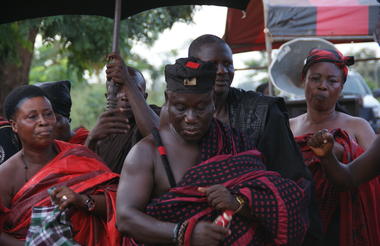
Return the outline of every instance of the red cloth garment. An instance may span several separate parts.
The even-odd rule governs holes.
[[[250,220],[238,214],[234,214],[229,228],[232,233],[219,245],[301,245],[308,226],[307,206],[308,198],[302,187],[306,182],[299,185],[292,180],[283,178],[276,172],[265,170],[265,166],[262,162],[260,152],[254,149],[237,153],[242,146],[243,140],[238,142],[238,135],[233,135],[218,122],[201,142],[202,157],[203,161],[188,170],[176,187],[172,188],[161,197],[153,199],[148,205],[145,213],[159,220],[175,223],[179,223],[188,220],[189,223],[185,235],[185,245],[191,245],[191,236],[197,221],[214,221],[222,212],[209,206],[205,194],[197,191],[198,187],[205,187],[220,184],[228,188],[232,194],[239,194],[245,196],[252,215],[254,219]],[[126,245],[135,245],[134,241],[130,239]]]
[[[306,164],[312,172],[316,187],[316,195],[320,205],[319,210],[324,231],[326,232],[332,220],[334,212],[339,208],[339,241],[341,246],[355,246],[359,245],[374,246],[379,244],[380,240],[380,188],[379,177],[354,189],[344,192],[339,192],[326,178],[319,160],[313,153],[306,143],[313,134],[306,134],[295,138],[300,147],[304,157]],[[336,141],[344,147],[343,163],[347,163],[356,158],[364,152],[362,148],[353,140],[349,136],[345,131],[338,129],[331,131]]]
[[[9,213],[9,209],[4,206],[3,205],[1,199],[0,197],[0,235],[3,230],[3,227],[5,219],[7,213]]]
[[[79,128],[75,130],[75,135],[70,138],[69,143],[75,144],[79,144],[84,145],[85,142],[89,133],[89,132],[86,128],[82,127]]]
[[[102,193],[106,196],[107,210],[107,219],[105,220],[99,218],[84,211],[74,210],[70,220],[73,226],[74,239],[80,244],[88,246],[105,245],[115,246],[120,244],[120,237],[115,225],[116,223],[116,192],[119,175],[111,172],[98,158],[94,153],[82,145],[72,144],[56,140],[55,142],[60,152],[54,159],[47,164],[24,185],[14,196],[11,202],[9,211],[0,210],[0,212],[7,212],[6,215],[3,231],[16,238],[24,240],[26,236],[31,220],[31,215],[32,207],[37,206],[50,206],[51,202],[47,190],[50,187],[55,186],[57,187],[65,185],[77,193],[96,194]]]

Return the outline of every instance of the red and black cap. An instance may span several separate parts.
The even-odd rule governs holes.
[[[304,79],[308,70],[310,66],[316,63],[323,62],[329,62],[335,64],[338,68],[342,70],[343,74],[343,82],[345,82],[347,78],[348,70],[348,66],[353,65],[355,61],[353,56],[344,56],[341,52],[337,50],[323,49],[312,49],[307,57],[302,71],[302,79]]]
[[[166,65],[165,70],[165,79],[167,83],[167,90],[179,93],[206,93],[212,90],[214,86],[216,75],[217,68],[215,64],[211,62],[204,62],[198,59],[193,57],[183,58],[177,59],[175,64]]]

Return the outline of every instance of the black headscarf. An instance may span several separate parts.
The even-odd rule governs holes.
[[[71,86],[70,81],[65,80],[63,81],[50,82],[46,82],[35,84],[35,85],[40,87],[47,95],[52,105],[54,112],[64,116],[68,118],[70,118],[70,114],[72,103],[70,93]]]

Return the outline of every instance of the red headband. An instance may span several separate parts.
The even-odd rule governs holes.
[[[306,60],[305,64],[302,71],[302,79],[304,79],[306,75],[307,71],[310,67],[312,65],[316,63],[323,62],[327,62],[334,63],[337,67],[343,71],[343,82],[345,82],[347,77],[348,71],[348,66],[353,65],[354,63],[354,57],[352,56],[343,56],[342,53],[337,50],[317,49],[313,49],[309,54],[309,55]]]

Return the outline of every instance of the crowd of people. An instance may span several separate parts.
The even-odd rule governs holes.
[[[207,34],[194,39],[188,48],[188,56],[165,66],[165,103],[161,107],[147,104],[146,82],[141,72],[126,65],[118,54],[109,54],[114,62],[107,65],[106,76],[117,88],[115,107],[106,109],[99,117],[95,127],[89,131],[83,127],[72,131],[70,124],[71,97],[69,81],[46,82],[18,87],[9,94],[3,103],[5,120],[0,121],[0,200],[0,245],[208,245],[376,245],[380,240],[380,215],[379,152],[380,140],[366,121],[339,111],[336,104],[347,77],[348,67],[354,63],[354,59],[343,55],[337,50],[314,49],[309,54],[300,77],[305,89],[307,113],[289,120],[283,98],[265,95],[264,88],[260,92],[246,91],[231,86],[234,76],[234,69],[231,49],[225,41],[217,36]]]

